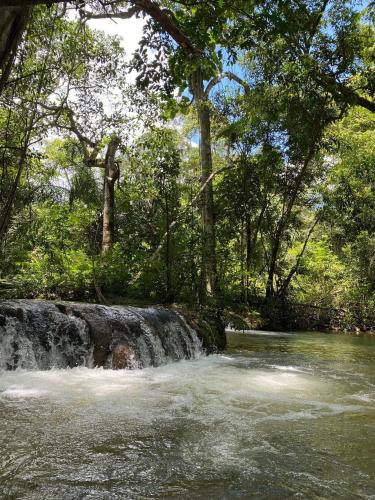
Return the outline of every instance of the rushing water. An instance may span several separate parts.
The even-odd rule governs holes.
[[[195,358],[201,353],[201,342],[195,332],[178,312],[160,307],[141,308],[120,306],[110,307],[92,304],[27,300],[0,301],[0,370],[35,369],[45,370],[53,368],[72,368],[78,366],[116,368],[139,368],[162,365],[172,361]]]
[[[60,370],[3,372],[0,377],[0,498],[45,499],[120,499],[179,498],[183,499],[292,498],[375,498],[375,338],[317,334],[258,334],[229,334],[229,348],[225,354],[132,371],[79,368]]]

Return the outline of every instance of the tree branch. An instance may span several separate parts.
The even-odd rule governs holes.
[[[216,77],[210,80],[204,92],[206,97],[208,97],[212,89],[225,78],[227,78],[236,82],[244,88],[245,94],[246,94],[250,92],[250,87],[247,82],[242,79],[233,73],[229,71],[220,74]]]
[[[193,56],[198,57],[202,55],[202,51],[194,45],[188,36],[186,35],[166,9],[161,8],[160,4],[153,0],[127,0],[127,2],[133,6],[129,11],[107,13],[95,15],[101,17],[90,17],[93,18],[111,18],[115,17],[127,19],[137,12],[142,11],[154,19],[164,31],[168,33],[177,43],[180,46]],[[54,4],[61,3],[65,0],[2,0],[2,7],[6,7],[15,6],[20,7],[37,5],[42,4]],[[73,3],[74,0],[67,0]]]
[[[108,18],[113,19],[117,18],[122,19],[129,19],[141,11],[142,10],[138,7],[134,6],[135,7],[131,7],[128,11],[120,12],[107,13],[95,14],[87,12],[84,12],[84,18],[85,20],[100,19],[104,19]]]
[[[280,296],[284,294],[289,286],[294,276],[297,272],[309,241],[314,231],[316,226],[320,221],[320,215],[318,215],[315,220],[306,237],[303,245],[301,251],[297,257],[295,264],[291,269],[287,277],[283,282],[278,294]]]
[[[156,23],[176,41],[178,45],[185,49],[190,54],[194,56],[201,56],[202,51],[195,46],[190,39],[179,26],[169,11],[162,8],[155,0],[127,0],[128,3],[132,5],[127,11],[119,12],[114,11],[98,14],[85,13],[84,16],[87,19],[100,19],[111,18],[128,19],[140,12],[148,15],[155,20]],[[18,1],[16,0],[5,0],[8,1]]]
[[[73,0],[2,0],[1,5],[1,7],[21,7],[39,5],[48,5],[67,2],[71,3],[75,3],[75,1]]]
[[[360,95],[354,90],[349,87],[345,84],[337,81],[334,76],[325,74],[320,74],[317,78],[318,82],[329,92],[330,92],[335,100],[338,101],[344,102],[350,105],[354,105],[362,107],[372,112],[375,112],[375,101]]]
[[[153,18],[165,32],[167,32],[177,43],[180,46],[190,54],[197,57],[202,56],[202,51],[194,45],[190,39],[177,24],[170,14],[166,10],[161,8],[159,4],[152,0],[126,0],[131,4],[141,10],[146,14]],[[113,17],[109,13],[107,17]]]

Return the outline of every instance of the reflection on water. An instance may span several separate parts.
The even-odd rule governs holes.
[[[92,370],[83,367],[67,370],[2,372],[0,380],[0,490],[5,498],[48,499],[112,499],[181,498],[185,499],[280,498],[375,498],[375,338],[317,334],[260,334],[229,334],[229,349],[225,354],[171,364],[160,368],[130,371]]]

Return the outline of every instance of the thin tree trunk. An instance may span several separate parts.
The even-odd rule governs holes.
[[[194,196],[193,189],[193,182],[191,179],[190,184],[190,196],[189,203],[186,208],[186,212],[190,211],[190,229],[191,237],[189,240],[189,251],[190,273],[190,287],[191,295],[190,299],[192,303],[198,302],[199,298],[199,282],[197,265],[196,256],[196,242],[195,233],[197,215],[194,212],[194,204],[197,198],[197,195]]]
[[[251,222],[251,218],[249,213],[246,213],[245,218],[245,228],[246,250],[245,273],[245,278],[244,301],[246,305],[248,302],[249,289],[250,279],[250,274],[252,258],[252,243]]]
[[[245,212],[244,215],[244,227],[243,231],[245,232],[245,268],[244,291],[243,296],[245,305],[248,303],[249,281],[250,270],[251,266],[252,254],[252,241],[251,218],[249,198],[249,170],[246,165],[244,165],[243,174],[243,191]]]
[[[240,241],[240,258],[241,280],[241,298],[244,303],[248,302],[247,301],[247,287],[246,274],[245,253],[245,249],[244,226],[244,222],[243,218],[241,218]]]
[[[103,196],[103,221],[102,242],[101,251],[104,256],[111,248],[113,244],[114,236],[114,193],[115,183],[119,176],[119,171],[118,166],[115,161],[115,156],[120,143],[120,139],[115,136],[108,145],[105,160],[105,170]]]
[[[319,214],[315,219],[313,224],[309,230],[306,237],[301,251],[297,257],[295,265],[291,269],[287,277],[284,281],[278,293],[279,296],[284,297],[286,296],[288,288],[294,276],[299,269],[300,264],[309,241],[320,219]]]
[[[274,296],[274,281],[276,266],[280,245],[280,241],[282,233],[281,225],[279,226],[280,230],[278,230],[275,239],[271,252],[270,259],[266,289],[266,297],[269,298]]]
[[[166,231],[167,235],[166,240],[166,257],[165,255],[166,263],[166,303],[172,303],[174,299],[173,280],[173,260],[172,237],[170,225],[170,209],[168,197],[168,194],[165,194],[165,199],[166,221]]]
[[[202,250],[201,273],[201,302],[204,303],[207,299],[216,297],[218,289],[217,267],[216,260],[216,241],[212,175],[213,166],[212,161],[211,128],[211,120],[209,104],[204,91],[204,83],[201,69],[198,67],[193,76],[193,92],[198,111],[198,115],[200,130],[200,149],[201,171],[201,186],[204,186],[202,193]]]
[[[6,233],[10,222],[15,199],[22,173],[24,169],[27,153],[28,143],[29,137],[27,137],[18,164],[18,168],[17,172],[16,177],[13,183],[5,205],[3,208],[0,218],[0,243],[4,238]]]
[[[268,298],[274,296],[274,279],[277,261],[282,238],[284,231],[288,225],[292,211],[298,195],[300,192],[303,180],[316,150],[318,142],[319,134],[317,134],[317,139],[313,141],[306,158],[304,161],[300,171],[297,176],[289,200],[287,200],[285,210],[280,219],[275,237],[274,244],[271,252],[269,270],[266,288],[266,297]]]

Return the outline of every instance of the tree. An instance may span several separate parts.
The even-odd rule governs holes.
[[[132,171],[143,177],[142,199],[143,203],[148,197],[151,201],[148,216],[148,222],[156,232],[150,235],[150,227],[147,228],[144,235],[151,245],[152,257],[160,248],[164,277],[162,284],[164,301],[168,303],[173,302],[176,296],[176,258],[175,223],[178,219],[180,198],[179,178],[181,165],[181,147],[179,143],[179,138],[175,131],[167,128],[156,128],[139,138],[128,152]],[[159,255],[159,251],[153,258],[154,262]],[[148,184],[148,194],[146,189]]]
[[[218,287],[218,281],[216,269],[216,255],[215,220],[211,177],[212,173],[212,159],[210,129],[210,116],[207,104],[207,97],[209,93],[209,87],[204,91],[204,79],[213,76],[215,81],[220,72],[221,64],[216,52],[217,41],[219,41],[229,16],[233,12],[220,0],[216,0],[211,4],[200,4],[192,6],[182,6],[177,2],[167,2],[168,10],[164,9],[162,2],[158,3],[148,0],[130,0],[124,4],[129,6],[127,10],[121,11],[122,4],[114,3],[109,5],[112,11],[107,9],[104,13],[90,12],[85,14],[86,18],[96,18],[109,17],[128,18],[140,12],[147,14],[153,19],[154,23],[153,27],[154,31],[162,31],[169,34],[182,50],[176,58],[185,63],[179,69],[185,68],[183,79],[188,81],[197,104],[201,135],[201,145],[202,189],[202,301],[208,295],[214,296]]]
[[[279,124],[272,129],[284,133],[285,137],[278,136],[272,146],[280,150],[286,164],[288,181],[283,194],[283,208],[274,233],[268,261],[267,296],[275,295],[275,273],[283,235],[288,228],[296,201],[305,188],[311,182],[317,155],[321,147],[325,129],[329,124],[343,116],[350,105],[355,103],[374,111],[374,105],[370,98],[362,94],[372,94],[372,81],[369,71],[369,60],[365,50],[372,45],[373,33],[371,27],[360,24],[360,16],[349,3],[331,1],[313,2],[293,2],[283,5],[266,1],[253,13],[245,14],[242,19],[252,20],[251,28],[243,27],[243,46],[249,48],[247,55],[247,65],[262,103],[261,113],[268,116],[267,120]],[[361,93],[355,91],[352,80],[353,74],[361,83]]]
[[[202,253],[201,276],[201,301],[216,297],[219,289],[219,282],[217,273],[215,215],[212,181],[213,175],[211,125],[211,113],[209,99],[210,90],[225,77],[234,80],[248,90],[248,85],[240,78],[228,71],[223,73],[221,60],[223,53],[219,46],[226,46],[223,34],[231,16],[236,2],[231,7],[218,0],[214,2],[189,5],[182,5],[178,2],[166,2],[169,9],[166,21],[149,23],[138,54],[135,59],[135,66],[140,72],[138,80],[142,85],[151,84],[163,74],[168,74],[167,88],[170,92],[168,85],[180,87],[180,91],[188,89],[192,95],[196,105],[199,125],[202,198]],[[158,47],[159,55],[163,54],[169,71],[161,67],[158,72],[153,61],[147,66],[147,57],[146,46]],[[172,42],[167,40],[160,43],[159,32],[167,32],[178,45],[177,51]],[[177,35],[175,29],[180,30]]]
[[[0,244],[4,238],[10,223],[19,188],[23,174],[28,165],[29,161],[36,153],[30,149],[31,144],[39,141],[47,132],[45,125],[42,120],[42,113],[37,103],[45,98],[56,88],[56,80],[59,74],[56,63],[56,52],[53,47],[52,40],[57,30],[57,19],[53,15],[43,19],[43,27],[41,31],[40,17],[35,16],[29,27],[28,36],[21,46],[16,64],[13,68],[14,84],[3,93],[0,104],[4,119],[4,128],[2,136],[2,174],[4,185],[0,216]],[[23,78],[24,71],[28,72],[28,78]],[[43,51],[36,49],[42,45],[44,47]]]
[[[64,45],[69,44],[69,38],[74,36],[75,52],[70,62],[69,58],[62,66],[59,89],[45,101],[37,104],[46,111],[45,120],[60,133],[75,136],[81,149],[81,154],[86,168],[102,168],[104,174],[103,191],[102,254],[108,253],[114,241],[114,224],[115,184],[120,175],[119,164],[116,160],[116,155],[121,147],[124,147],[131,138],[133,127],[137,128],[141,131],[142,124],[155,119],[157,111],[156,102],[144,95],[136,95],[135,89],[126,84],[126,70],[124,62],[124,54],[116,38],[108,38],[85,27],[81,29],[75,22],[65,22],[65,30]],[[106,150],[104,160],[101,154],[105,146]],[[140,114],[136,116],[135,109]]]

